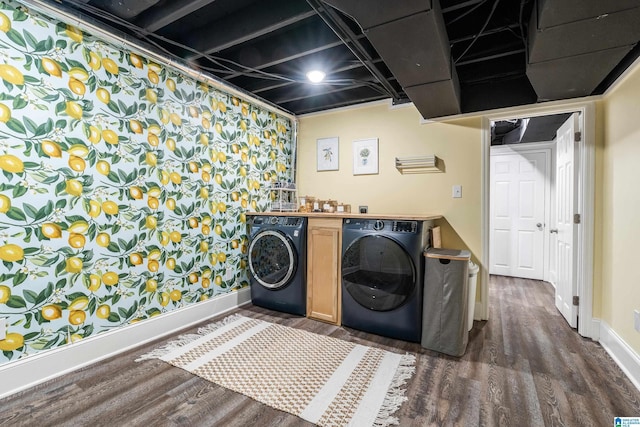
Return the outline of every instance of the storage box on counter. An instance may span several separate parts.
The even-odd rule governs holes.
[[[314,204],[316,201],[315,197],[311,196],[301,196],[297,199],[299,199],[298,206],[298,211],[301,212],[313,212],[314,208]]]

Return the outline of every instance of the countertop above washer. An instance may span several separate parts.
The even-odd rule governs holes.
[[[247,212],[246,214],[250,216],[289,216],[287,217],[298,216],[312,218],[352,218],[375,219],[404,220],[410,220],[421,221],[434,220],[443,218],[442,215],[430,214],[366,214],[343,212],[330,213],[318,212]]]

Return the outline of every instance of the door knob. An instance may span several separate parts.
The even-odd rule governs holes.
[[[536,226],[539,230],[542,230],[543,228],[543,224],[541,223],[537,223]]]
[[[556,233],[557,235],[558,231],[557,229],[550,229],[549,232],[552,233]]]

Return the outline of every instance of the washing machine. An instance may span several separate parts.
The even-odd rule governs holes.
[[[251,298],[254,305],[278,311],[299,315],[306,315],[306,241],[307,219],[303,217],[271,216],[254,216],[250,225],[248,260]]]
[[[341,269],[342,285],[342,325],[364,331],[405,341],[420,342],[421,336],[422,318],[424,259],[423,252],[428,243],[428,231],[432,224],[431,221],[364,219],[344,219],[343,227],[342,265]]]

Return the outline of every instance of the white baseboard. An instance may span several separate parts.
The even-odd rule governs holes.
[[[107,332],[70,344],[0,366],[0,399],[7,396],[107,358],[186,328],[250,302],[250,288],[246,287],[199,303],[190,305],[150,319],[112,331]]]
[[[631,381],[638,390],[640,390],[640,356],[614,331],[610,327],[605,321],[599,321],[600,327],[600,343]]]

